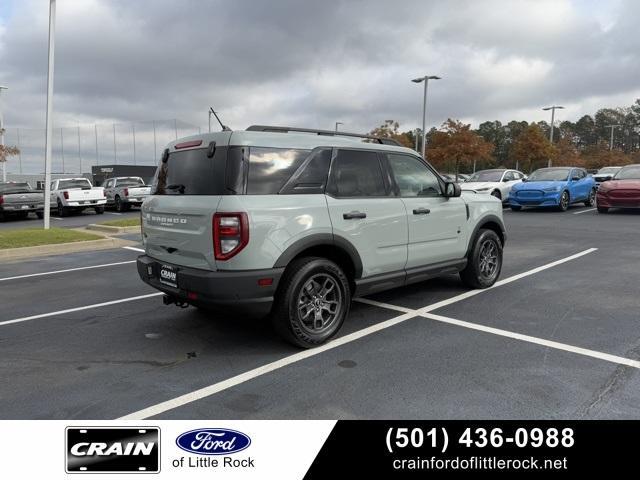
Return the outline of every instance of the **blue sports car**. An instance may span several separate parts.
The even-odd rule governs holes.
[[[544,168],[536,170],[524,181],[513,186],[508,199],[512,210],[518,211],[527,206],[536,207],[554,207],[566,212],[570,204],[582,202],[587,206],[591,206],[595,203],[596,188],[594,178],[583,169],[575,167],[556,167],[552,168]]]

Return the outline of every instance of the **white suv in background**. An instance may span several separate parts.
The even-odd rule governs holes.
[[[512,186],[521,182],[526,177],[521,171],[506,169],[489,169],[476,172],[466,181],[460,185],[463,191],[472,191],[479,194],[488,194],[506,202],[509,196]]]
[[[462,195],[457,184],[443,180],[423,158],[392,140],[349,133],[279,127],[254,126],[244,131],[228,131],[191,136],[167,145],[155,176],[151,194],[141,207],[145,253],[136,260],[141,280],[165,293],[164,304],[227,309],[231,307],[269,315],[277,331],[289,341],[304,348],[319,345],[336,335],[347,317],[352,298],[456,272],[471,289],[493,286],[501,271],[505,232],[500,201],[486,195]]]

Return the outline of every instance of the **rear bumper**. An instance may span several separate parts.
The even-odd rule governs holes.
[[[102,206],[106,204],[106,199],[99,200],[90,200],[79,202],[81,201],[69,201],[63,206],[76,208],[77,207],[89,207]],[[52,203],[52,209],[56,205]]]
[[[8,214],[24,212],[32,212],[43,211],[45,205],[41,204],[15,205],[7,204],[3,204],[5,205],[0,206],[0,213],[8,213]]]
[[[228,308],[258,316],[263,316],[270,312],[278,284],[283,272],[284,268],[242,271],[210,271],[190,268],[159,261],[146,255],[137,258],[137,267],[140,278],[146,283],[158,290],[178,300],[197,306],[224,308]],[[164,265],[174,267],[177,272],[177,288],[161,283],[159,279],[160,268]],[[272,284],[267,286],[259,286],[258,280],[267,278],[273,279]]]

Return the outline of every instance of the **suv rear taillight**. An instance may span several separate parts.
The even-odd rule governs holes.
[[[128,188],[124,188],[123,193],[125,197],[128,197],[129,196],[129,192]]]
[[[4,198],[1,194],[0,196],[0,204],[1,206],[4,202]]]
[[[63,195],[65,200],[68,200],[69,199],[69,195],[68,191],[63,191]]]
[[[243,212],[235,213],[223,213],[215,213],[213,217],[213,237],[215,260],[226,260],[231,258],[237,254],[248,244],[249,238],[249,227],[247,214]]]

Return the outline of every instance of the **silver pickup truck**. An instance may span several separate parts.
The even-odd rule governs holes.
[[[104,189],[107,200],[107,206],[114,207],[119,213],[128,210],[133,206],[140,207],[149,194],[151,187],[144,184],[143,178],[138,177],[114,177],[106,180],[104,184]]]
[[[28,217],[29,213],[34,212],[39,218],[43,218],[44,198],[44,193],[41,191],[33,190],[29,184],[25,182],[8,182],[4,183],[0,183],[0,220],[3,220],[9,216],[13,216],[24,219]]]

